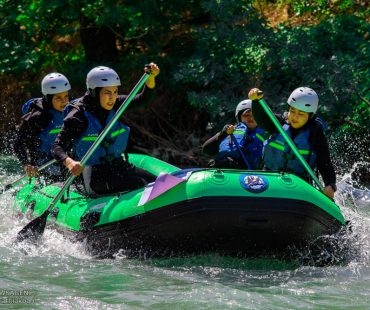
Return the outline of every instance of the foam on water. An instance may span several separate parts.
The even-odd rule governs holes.
[[[339,179],[336,200],[351,228],[343,231],[334,236],[324,236],[305,251],[295,252],[295,260],[283,260],[277,257],[244,258],[244,259],[210,255],[176,258],[162,258],[145,260],[127,259],[123,251],[117,254],[114,259],[97,260],[86,253],[82,243],[73,243],[54,230],[47,228],[38,245],[23,243],[14,245],[13,241],[19,231],[29,221],[18,217],[12,207],[14,200],[11,189],[2,195],[0,201],[0,289],[29,289],[36,293],[36,305],[38,309],[143,309],[147,308],[168,309],[206,308],[211,309],[321,308],[342,308],[347,307],[367,308],[370,301],[367,295],[370,276],[369,240],[370,222],[370,190],[353,182],[350,171]],[[6,184],[20,176],[20,171],[2,169],[0,171],[0,185]]]
[[[337,263],[356,261],[368,260],[368,255],[370,248],[370,243],[368,231],[370,231],[370,190],[364,187],[360,188],[356,186],[352,180],[351,175],[362,162],[354,165],[351,171],[340,177],[338,183],[338,190],[335,196],[335,201],[340,207],[346,220],[350,222],[349,226],[333,236],[324,236],[315,241],[303,251],[292,248],[291,251],[300,263],[306,264]],[[54,230],[46,229],[43,237],[41,241],[38,245],[34,246],[24,243],[16,245],[15,249],[32,256],[45,255],[70,255],[78,258],[85,259],[90,257],[84,250],[83,244],[79,243],[73,243],[65,238]],[[15,211],[12,207],[14,200],[13,194],[15,189],[11,189],[3,194],[0,201],[0,217],[5,220],[0,222],[0,246],[8,247],[14,244],[14,239],[18,231],[24,227],[30,220],[17,217]],[[9,176],[9,170],[0,169],[0,185],[8,184],[22,175],[11,173]],[[117,253],[116,259],[126,259],[125,253]],[[15,166],[11,159],[7,158],[7,166]]]
[[[23,255],[27,255],[32,257],[56,255],[61,256],[71,256],[82,259],[88,259],[91,257],[86,252],[82,243],[74,243],[64,238],[62,234],[50,229],[45,229],[44,235],[38,243],[39,244],[32,244],[28,242],[14,243],[18,232],[30,221],[28,219],[20,215],[13,209],[12,205],[15,201],[13,196],[14,190],[12,189],[2,194],[0,202],[0,217],[3,219],[0,223],[0,247],[12,248],[18,251]]]

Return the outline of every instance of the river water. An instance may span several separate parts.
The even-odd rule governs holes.
[[[119,254],[113,259],[98,260],[92,257],[84,251],[83,245],[71,243],[54,231],[46,229],[42,241],[37,247],[31,245],[13,246],[12,242],[17,233],[27,222],[16,218],[12,206],[14,198],[11,190],[2,195],[0,201],[0,309],[7,309],[268,309],[370,309],[370,190],[353,185],[350,172],[339,179],[336,201],[341,208],[346,219],[351,221],[352,231],[338,237],[334,243],[337,250],[329,254],[322,248],[322,256],[332,255],[331,259],[333,263],[324,265],[310,256],[310,252],[298,253],[295,260],[283,261],[272,257],[241,259],[212,255],[181,258],[168,258],[143,260],[127,258]],[[0,186],[9,183],[22,175],[18,164],[12,157],[0,156]]]

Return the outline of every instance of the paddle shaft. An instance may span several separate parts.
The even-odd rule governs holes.
[[[251,166],[248,161],[238,142],[233,134],[231,133],[230,135],[233,142],[236,146],[236,147],[238,150],[246,165],[248,169],[248,170],[252,170]]]
[[[292,140],[286,133],[279,122],[274,114],[269,107],[262,98],[259,101],[264,110],[270,118],[280,133],[284,138],[295,155],[297,157],[304,167],[309,174],[312,179],[323,193],[324,189],[322,185],[314,173],[311,168],[303,157],[299,152],[296,146]]]
[[[144,74],[139,81],[135,86],[117,111],[114,116],[99,135],[90,148],[83,157],[80,162],[83,167],[89,159],[93,154],[100,144],[104,139],[110,130],[125,110],[129,104],[149,77],[149,73],[144,73]],[[60,199],[66,190],[72,183],[75,177],[74,175],[70,175],[65,182],[63,186],[54,198],[47,209],[44,211],[49,213],[54,207],[55,205]]]
[[[8,190],[18,183],[25,179],[28,176],[26,175],[19,178],[13,182],[4,186],[0,194],[1,194]],[[53,164],[56,163],[56,160],[54,159],[50,161],[41,166],[36,170],[41,171]]]

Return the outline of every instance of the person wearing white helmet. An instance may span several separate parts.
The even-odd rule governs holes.
[[[283,115],[275,115],[279,118],[284,130],[292,139],[300,152],[312,169],[318,169],[323,179],[325,185],[324,192],[328,197],[333,198],[336,190],[336,176],[334,168],[331,161],[327,139],[324,133],[323,121],[316,116],[319,100],[317,93],[312,89],[308,87],[299,87],[292,92],[288,99],[288,112]],[[263,151],[263,158],[265,169],[272,170],[287,171],[295,174],[308,181],[310,181],[309,175],[301,163],[293,153],[283,137],[277,130],[263,110],[257,99],[262,98],[263,94],[258,88],[254,88],[249,91],[248,97],[253,101],[252,105],[255,112],[255,117],[262,127],[266,129],[273,134],[265,144]]]
[[[31,98],[23,105],[22,109],[23,115],[21,124],[18,129],[14,145],[14,150],[16,155],[21,162],[28,176],[33,177],[38,175],[37,167],[42,165],[48,161],[52,160],[51,151],[51,146],[62,126],[63,122],[63,115],[62,111],[69,101],[69,93],[71,86],[67,78],[61,73],[54,72],[48,74],[42,79],[41,86],[41,92],[43,96],[40,98]],[[53,179],[59,179],[62,175],[60,165],[53,165],[44,170],[42,174]]]
[[[118,94],[118,88],[121,84],[119,75],[111,67],[99,66],[89,70],[86,79],[87,92],[84,96],[70,103],[65,111],[66,115],[62,129],[52,147],[52,154],[57,161],[63,164],[75,176],[82,174],[82,180],[88,194],[105,194],[138,188],[155,180],[155,176],[130,164],[126,151],[130,130],[131,129],[120,120],[116,122],[100,145],[91,156],[85,167],[81,165],[80,161],[96,139],[112,118],[127,96]],[[150,73],[143,90],[133,98],[130,107],[148,101],[151,91],[155,86],[155,79],[160,70],[156,64],[152,63],[143,69]],[[67,151],[71,145],[74,150],[74,158],[70,157]]]
[[[210,167],[244,169],[248,168],[244,160],[245,157],[251,169],[258,169],[261,161],[264,138],[264,132],[257,124],[253,117],[252,110],[252,100],[246,99],[238,103],[235,112],[236,124],[228,124],[224,126],[222,130],[205,142],[202,146],[202,151],[207,154],[216,157],[208,163]],[[231,134],[236,138],[232,140]],[[240,152],[241,150],[244,154],[244,157]],[[234,144],[238,142],[238,146]]]

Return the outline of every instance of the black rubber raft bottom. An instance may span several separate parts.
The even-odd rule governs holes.
[[[280,252],[290,246],[301,247],[320,236],[336,233],[344,225],[317,206],[305,201],[289,199],[271,198],[263,199],[259,198],[217,197],[204,197],[197,199],[184,201],[157,209],[144,214],[112,223],[98,226],[93,226],[100,218],[98,213],[87,214],[81,221],[83,228],[80,232],[62,232],[75,240],[85,242],[89,252],[96,256],[103,257],[109,257],[120,251],[129,256],[144,256],[148,257],[169,256],[179,256],[192,254],[213,253],[224,255],[241,257],[255,255],[263,253]]]

